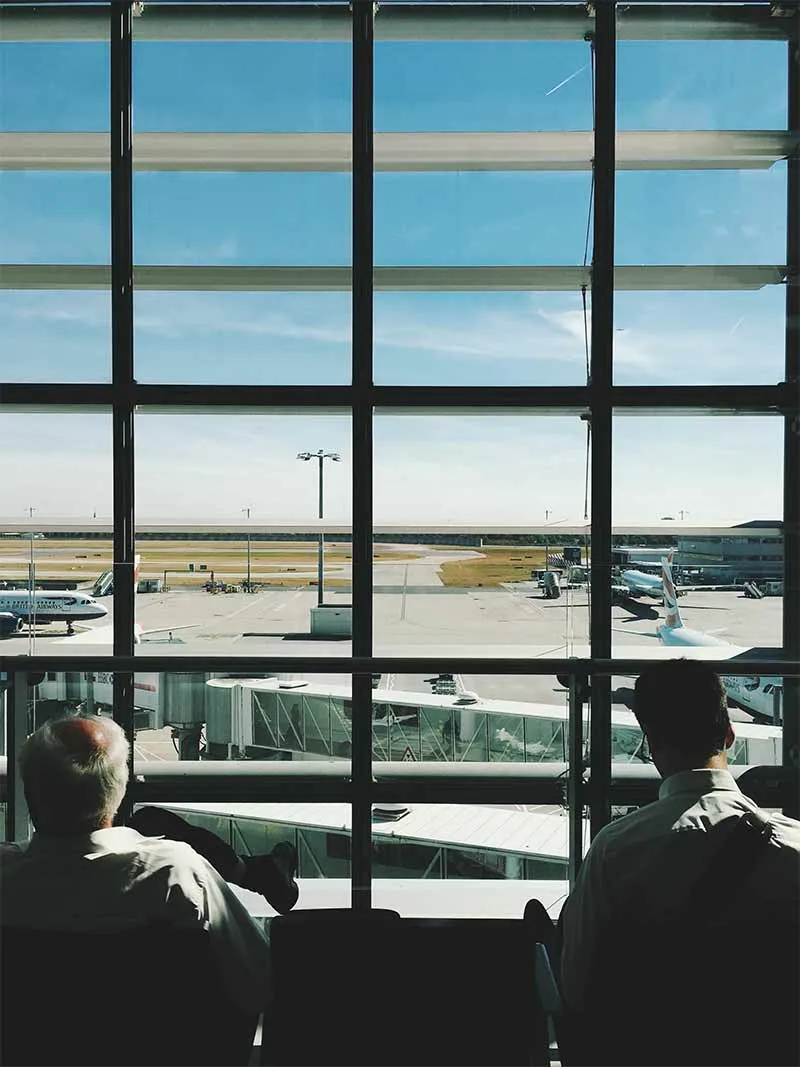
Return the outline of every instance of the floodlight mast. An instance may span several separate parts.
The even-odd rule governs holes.
[[[328,459],[334,462],[339,462],[341,458],[340,454],[335,452],[328,452],[320,449],[315,452],[298,452],[296,458],[303,461],[310,461],[314,459],[318,460],[318,518],[322,521],[324,514],[324,460]],[[324,534],[321,529],[318,535],[318,577],[317,581],[318,601],[318,606],[323,606],[324,598]]]
[[[249,528],[247,534],[247,567],[246,590],[249,594],[252,590],[251,571],[251,536]],[[247,521],[250,521],[251,506],[244,506],[240,509],[246,517]]]

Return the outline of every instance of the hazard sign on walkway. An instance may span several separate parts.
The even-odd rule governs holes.
[[[416,761],[416,758],[410,746],[406,746],[406,747],[401,757],[401,761]]]

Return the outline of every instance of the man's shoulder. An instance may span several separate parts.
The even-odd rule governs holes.
[[[632,836],[636,836],[645,829],[650,827],[657,818],[661,809],[659,801],[655,801],[627,813],[614,818],[597,833],[593,840],[593,844],[600,842],[601,847],[607,847],[618,843]]]
[[[777,813],[769,814],[773,829],[773,837],[780,846],[800,852],[800,822],[779,812]]]

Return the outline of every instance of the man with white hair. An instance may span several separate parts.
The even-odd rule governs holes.
[[[19,764],[26,798],[35,831],[30,843],[0,845],[0,916],[3,926],[66,931],[122,931],[161,922],[184,929],[203,928],[209,932],[211,946],[232,997],[244,1010],[260,1013],[264,1008],[270,993],[270,958],[267,938],[232,890],[210,863],[185,842],[144,836],[132,827],[112,825],[127,788],[129,744],[121,727],[110,718],[89,716],[49,721],[28,737],[21,748]]]

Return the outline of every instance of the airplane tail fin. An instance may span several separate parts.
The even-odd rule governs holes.
[[[662,583],[665,611],[665,627],[669,629],[680,628],[684,625],[679,610],[677,594],[672,575],[672,551],[668,556],[662,559]]]

